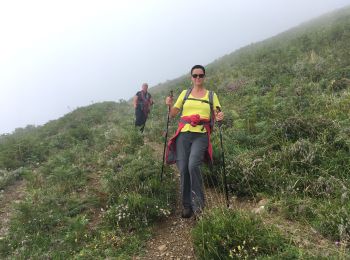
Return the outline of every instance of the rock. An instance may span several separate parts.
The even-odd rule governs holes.
[[[251,211],[256,214],[259,214],[265,211],[265,206],[261,206],[257,208],[255,208]]]
[[[264,206],[268,203],[268,199],[264,199],[266,198],[262,199],[258,202],[258,205],[259,207]]]
[[[160,251],[164,251],[168,248],[167,247],[166,245],[162,245],[158,247],[158,250]]]

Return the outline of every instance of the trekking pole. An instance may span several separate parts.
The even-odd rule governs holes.
[[[168,107],[167,118],[166,131],[165,135],[164,144],[163,155],[162,166],[160,180],[161,182],[162,180],[164,168],[165,156],[166,147],[167,143],[168,130],[169,124],[169,119],[171,107],[170,106]],[[173,97],[173,92],[171,89],[169,97],[170,96],[171,97]]]
[[[225,191],[227,207],[229,207],[228,187],[227,184],[225,165],[225,161],[223,145],[222,134],[222,122],[220,121],[218,121],[219,133],[220,137],[220,141],[222,154],[222,158],[223,174],[224,187]],[[219,112],[221,112],[221,110],[219,106],[216,107]]]

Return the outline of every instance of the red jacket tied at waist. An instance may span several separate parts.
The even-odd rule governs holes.
[[[175,134],[169,141],[167,146],[166,155],[166,163],[168,164],[172,164],[176,162],[176,139],[179,134],[184,126],[187,124],[189,124],[194,127],[198,125],[202,125],[206,129],[206,133],[208,137],[208,148],[205,157],[204,157],[206,161],[208,161],[212,162],[213,158],[212,157],[212,145],[210,141],[210,135],[211,131],[210,124],[210,120],[206,119],[201,119],[199,114],[195,114],[194,115],[186,116],[181,117],[178,126],[177,130]]]
[[[192,127],[193,127],[197,126],[200,122],[201,120],[199,115],[198,114],[194,114],[196,115],[193,115],[186,117],[185,116],[181,118],[183,120],[187,122],[189,121],[191,122],[189,122]]]

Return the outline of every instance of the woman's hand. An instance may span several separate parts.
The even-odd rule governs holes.
[[[216,111],[216,116],[215,114],[216,121],[222,121],[224,118],[224,113],[221,111]]]

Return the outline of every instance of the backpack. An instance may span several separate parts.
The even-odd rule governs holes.
[[[189,96],[192,90],[192,88],[187,89],[187,90],[182,103],[182,108],[183,110],[183,106],[186,101],[186,100],[190,100],[199,101],[204,103],[208,103],[210,106],[210,127],[211,131],[213,130],[214,122],[214,118],[213,101],[213,97],[214,93],[213,91],[209,91],[209,101],[205,100],[198,99],[194,98],[189,98]],[[182,115],[182,109],[180,115],[181,117]]]
[[[146,114],[148,114],[150,110],[150,105],[151,94],[147,92],[145,95],[142,91],[138,91],[136,95],[137,95],[137,105],[140,109],[141,110]]]

